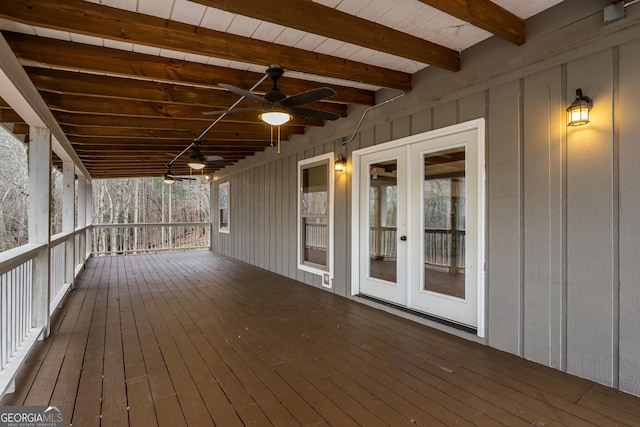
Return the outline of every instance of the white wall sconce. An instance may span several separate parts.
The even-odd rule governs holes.
[[[346,159],[343,154],[338,154],[338,158],[334,163],[334,170],[337,172],[342,172],[346,170]]]
[[[582,90],[580,88],[576,90],[576,98],[572,104],[567,109],[567,126],[577,126],[589,123],[589,113],[593,105],[592,99],[586,96],[583,96]]]

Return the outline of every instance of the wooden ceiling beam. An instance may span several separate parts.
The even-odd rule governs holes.
[[[102,155],[88,154],[84,154],[80,155],[81,158],[92,159],[126,159],[134,157],[145,157],[156,159],[164,159],[165,161],[172,160],[175,156],[171,157],[163,153],[159,154],[143,150],[127,150],[127,151],[111,153]],[[238,160],[246,157],[248,153],[242,153],[239,152],[235,153],[227,153],[224,158],[224,160]],[[256,146],[257,149],[262,149],[266,146]]]
[[[411,90],[411,78],[410,74],[309,51],[208,29],[178,22],[79,0],[13,0],[4,3],[0,11],[0,17],[30,25],[66,31],[125,42],[224,59],[268,66],[277,63],[288,69],[314,74],[406,90]],[[391,34],[383,34],[376,42],[385,41],[388,48],[398,41],[416,43],[414,47],[410,46],[406,51],[423,50],[436,58],[444,48],[410,36],[404,38],[394,37],[387,41]],[[275,9],[271,3],[250,1],[253,8],[264,5],[278,13],[280,8],[288,6],[291,1],[282,2]],[[347,34],[355,32],[350,25],[342,25],[342,31]],[[458,59],[455,53],[449,55],[452,62]],[[436,56],[430,51],[437,51]],[[320,21],[324,18],[317,16]]]
[[[100,140],[110,140],[116,143],[124,139],[131,141],[137,140],[141,142],[149,141],[150,143],[171,142],[181,142],[187,145],[197,136],[192,133],[184,133],[167,135],[157,134],[160,136],[155,136],[151,134],[133,134],[120,136],[104,135],[92,135],[84,133],[68,133],[67,135],[70,139],[75,137]],[[246,141],[270,141],[271,137],[269,133],[220,132],[208,134],[203,139],[208,139],[212,141],[220,140],[225,141],[229,140]],[[281,132],[281,139],[289,139],[290,133]]]
[[[202,131],[207,127],[209,122],[212,122],[211,118],[203,119],[176,119],[157,117],[141,117],[121,116],[101,115],[81,113],[53,111],[55,118],[61,125],[65,125],[87,127],[98,127],[132,129],[154,129]],[[237,123],[219,122],[216,126],[217,129],[222,129],[226,130],[237,129]],[[251,129],[264,126],[264,124],[244,124]],[[305,129],[302,127],[293,127],[296,129]]]
[[[83,159],[83,162],[86,162],[88,168],[93,170],[100,169],[109,169],[109,165],[113,164],[115,168],[124,168],[128,163],[132,168],[139,169],[143,169],[148,168],[155,169],[158,174],[166,172],[166,166],[170,160],[166,160],[140,156],[134,160],[130,159],[107,159],[106,161],[96,162]],[[172,171],[174,172],[178,172],[177,168],[183,168],[188,172],[187,159],[182,159],[172,164]],[[206,165],[209,167],[220,166],[224,166],[230,163],[234,163],[245,158],[247,156],[237,159],[231,159],[225,160],[215,163],[212,162]],[[177,165],[175,170],[173,165]]]
[[[127,163],[123,164],[117,164],[113,167],[105,166],[96,166],[92,167],[92,178],[100,178],[104,179],[115,178],[135,178],[148,176],[162,178],[167,170],[166,165],[157,164],[137,165],[134,167],[127,167]],[[176,176],[189,176],[193,178],[200,179],[202,174],[211,173],[221,169],[223,166],[208,165],[203,171],[191,172],[186,165],[181,167],[172,167],[172,173]]]
[[[149,171],[139,171],[139,173],[132,174],[130,170],[123,169],[125,170],[112,171],[107,169],[107,170],[96,171],[92,177],[95,179],[113,179],[136,178],[156,178],[161,179],[163,176],[166,170],[161,173],[153,170]],[[190,185],[191,181],[190,180],[184,181],[179,181],[172,185]],[[214,173],[221,168],[207,168],[203,173]],[[189,175],[189,172],[177,172],[172,169],[174,176]],[[199,174],[193,177],[198,178]]]
[[[13,127],[12,132],[15,135],[25,135],[29,134],[30,128],[30,126],[25,123],[13,123]]]
[[[195,85],[220,89],[217,84],[224,83],[248,89],[262,78],[263,74],[145,54],[48,38],[3,31],[3,35],[13,51],[26,65],[37,64],[70,70],[78,70],[173,83]],[[375,105],[375,95],[372,91],[331,84],[331,88],[336,91],[336,95],[328,100],[332,102]],[[292,95],[322,86],[321,83],[298,79],[286,78],[286,73],[278,83],[279,88],[288,95]],[[264,93],[270,89],[271,84],[265,81],[256,92]]]
[[[146,100],[160,102],[168,102],[182,104],[194,104],[219,108],[225,108],[237,101],[239,97],[226,90],[179,85],[163,82],[156,82],[129,78],[90,74],[79,72],[24,66],[25,70],[38,90],[64,94],[81,94],[123,99]],[[238,107],[251,107],[257,105],[245,99]]]
[[[225,110],[239,100],[239,96],[226,90],[197,87],[127,78],[116,77],[34,67],[24,67],[30,78],[38,90],[63,94],[79,94],[121,99],[140,100],[190,105],[206,106],[212,110]],[[317,102],[304,105],[305,107],[314,108],[339,114],[342,118],[347,116],[346,104],[326,102]],[[258,103],[248,100],[243,100],[236,108],[246,108],[259,107]]]
[[[189,145],[189,141],[186,142],[177,140],[171,141],[158,141],[152,140],[147,142],[138,139],[122,138],[116,141],[109,138],[100,138],[76,136],[70,136],[70,140],[77,152],[90,150],[107,152],[111,150],[115,151],[120,150],[132,150],[136,149],[143,150],[148,150],[152,149],[156,151],[176,150],[181,151]],[[209,139],[204,139],[201,144],[201,151],[232,148],[241,151],[248,151],[254,147],[261,147],[270,145],[270,141],[258,139],[247,140],[225,139],[221,140]]]
[[[289,0],[278,2],[276,7],[272,2],[249,0],[192,0],[196,2],[214,8],[265,21],[349,43],[439,67],[452,71],[458,71],[460,67],[460,58],[459,53],[451,49],[338,10],[307,0]]]
[[[135,131],[194,131],[200,134],[206,127],[202,120],[185,119],[150,118],[140,117],[95,115],[96,114],[80,114],[64,112],[53,112],[56,118],[63,128],[66,126],[84,128],[81,132],[86,135],[100,134],[107,135],[118,135],[122,131],[122,136],[135,135]],[[241,127],[242,133],[251,133],[270,132],[269,127],[263,123],[243,123]],[[218,131],[233,131],[239,129],[237,123],[220,121],[206,134],[204,139]],[[281,127],[282,134],[304,134],[304,126],[287,125]]]
[[[0,108],[0,122],[7,123],[25,123],[24,119],[17,114],[13,109],[7,108]]]
[[[112,99],[105,103],[103,98],[89,96],[58,94],[47,92],[40,93],[50,109],[56,111],[139,117],[156,117],[193,119],[206,118],[212,122],[211,116],[206,116],[202,113],[210,111],[208,107],[193,106],[181,104],[160,103],[141,101]],[[223,122],[250,123],[263,123],[258,119],[258,114],[249,112],[229,114],[223,118]],[[325,126],[322,120],[294,117],[290,123],[294,125],[311,126]]]
[[[439,10],[459,19],[470,23],[475,26],[483,29],[501,38],[517,45],[521,45],[525,43],[525,24],[524,20],[498,5],[488,0],[418,0],[423,3]]]
[[[112,138],[135,138],[160,140],[173,139],[188,140],[194,138],[194,132],[189,130],[165,130],[136,128],[138,129],[125,128],[61,125],[63,130],[67,136],[78,136]],[[205,134],[204,138],[234,138],[238,139],[265,138],[270,138],[270,131],[267,126],[254,125],[250,124],[239,126],[235,124],[235,130],[231,129],[221,129],[215,127]],[[282,126],[281,133],[282,137],[294,134],[300,134],[300,127],[292,127]]]
[[[99,127],[93,133],[87,132],[83,132],[77,128],[73,130],[68,131],[63,127],[67,136],[71,137],[75,136],[91,138],[110,139],[116,142],[122,138],[155,141],[159,142],[166,141],[192,141],[194,138],[194,133],[189,131],[162,131],[128,130],[128,132],[120,135],[109,134],[108,132],[101,132]],[[203,139],[216,140],[216,139],[227,140],[270,140],[270,132],[258,133],[231,132],[223,131],[220,132],[213,132],[207,133]],[[281,139],[287,139],[292,134],[283,130],[281,134]],[[88,128],[79,128],[83,130]]]

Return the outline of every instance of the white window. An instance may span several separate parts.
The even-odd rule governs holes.
[[[321,275],[324,287],[331,287],[333,264],[333,203],[334,181],[334,157],[333,152],[298,162],[298,269]]]
[[[230,229],[229,228],[229,182],[226,182],[219,185],[218,194],[218,216],[219,232],[224,233],[229,233]]]

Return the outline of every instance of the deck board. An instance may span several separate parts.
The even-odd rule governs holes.
[[[17,378],[17,392],[4,397],[0,405],[63,405],[67,423],[79,426],[241,426],[245,425],[358,426],[518,425],[625,426],[640,425],[640,399],[410,321],[327,292],[209,252],[182,253],[91,258],[76,287],[64,301],[49,339],[38,343]]]

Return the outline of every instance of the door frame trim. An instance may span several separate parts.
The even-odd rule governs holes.
[[[477,284],[477,337],[485,338],[486,320],[486,301],[485,280],[486,260],[485,256],[486,248],[485,230],[486,226],[486,173],[485,146],[486,142],[485,131],[485,118],[480,118],[466,122],[429,131],[361,149],[352,152],[351,173],[352,178],[351,201],[351,295],[354,296],[360,293],[360,229],[358,225],[360,220],[360,193],[359,189],[360,163],[360,157],[367,154],[408,145],[473,130],[477,131],[478,169],[478,209],[480,218],[478,218],[478,255],[476,276]]]

